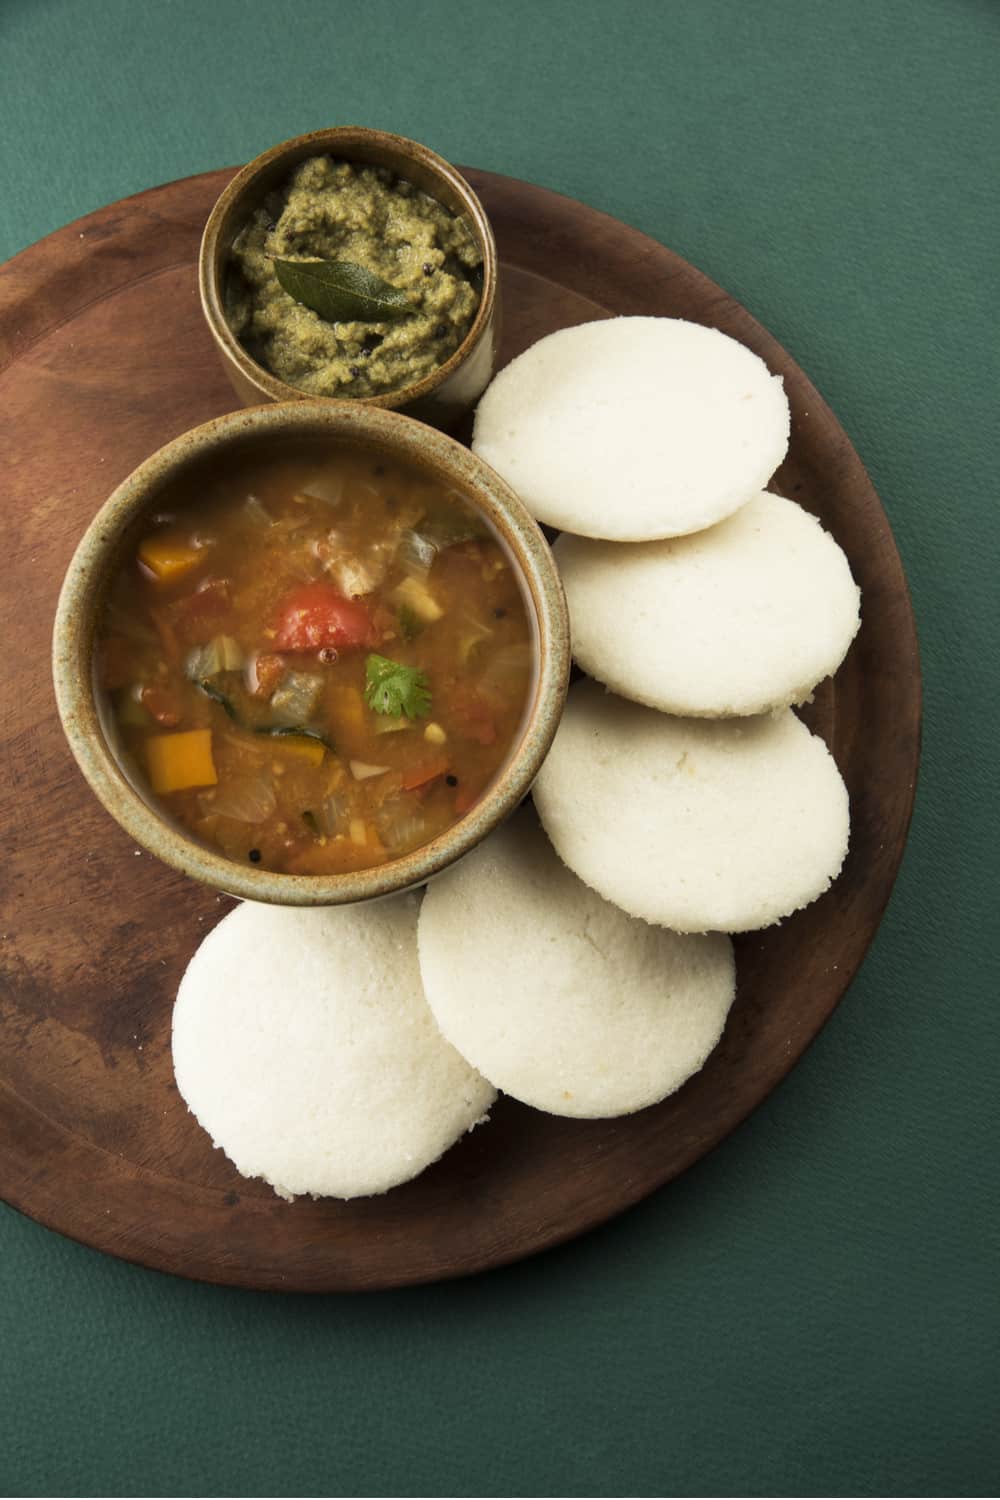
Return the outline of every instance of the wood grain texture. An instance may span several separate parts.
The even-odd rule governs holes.
[[[852,845],[844,872],[828,896],[776,929],[737,940],[739,994],[721,1043],[700,1075],[662,1105],[625,1119],[582,1123],[542,1115],[502,1099],[492,1119],[416,1181],[378,1200],[283,1203],[262,1185],[241,1180],[187,1113],[172,1082],[169,1021],[175,987],[200,938],[231,904],[140,854],[90,795],[60,734],[49,678],[50,628],[60,581],[80,533],[113,487],[158,445],[233,405],[198,306],[195,267],[201,226],[231,172],[203,174],[112,205],[50,236],[0,270],[0,403],[6,471],[7,565],[3,581],[3,745],[0,970],[0,1195],[44,1224],[100,1249],[161,1270],[245,1287],[315,1291],[372,1289],[455,1276],[511,1261],[560,1242],[618,1213],[683,1171],[730,1132],[790,1069],[841,999],[875,931],[903,853],[919,756],[920,684],[916,639],[905,581],[887,519],[842,428],[789,355],[725,293],[668,250],[596,211],[541,189],[469,169],[496,229],[502,264],[505,362],[544,333],[597,316],[626,312],[683,316],[718,327],[749,345],[784,377],[793,413],[790,453],[772,486],[817,513],[845,549],[863,593],[863,627],[834,683],[822,686],[806,717],[830,744],[852,795]]]

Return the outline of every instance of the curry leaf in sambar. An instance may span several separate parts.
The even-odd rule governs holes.
[[[291,261],[275,258],[272,263],[279,283],[288,294],[329,322],[363,321],[376,322],[397,319],[413,310],[405,292],[358,265],[347,261],[325,260]]]

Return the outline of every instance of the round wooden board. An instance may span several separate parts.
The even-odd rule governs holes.
[[[109,206],[52,235],[0,269],[0,409],[4,432],[7,559],[3,576],[3,906],[0,1008],[0,1195],[29,1216],[84,1243],[160,1270],[251,1288],[317,1291],[375,1289],[454,1276],[509,1262],[565,1240],[618,1213],[690,1166],[738,1124],[790,1069],[841,999],[873,936],[896,874],[910,818],[919,753],[920,683],[916,638],[904,577],[887,520],[857,455],[829,409],[784,350],[720,289],[663,246],[592,209],[539,188],[469,169],[495,226],[502,262],[505,361],[550,330],[611,313],[677,315],[716,326],[750,346],[784,377],[793,413],[791,450],[772,487],[814,509],[845,549],[863,593],[864,625],[834,685],[824,685],[806,717],[830,744],[851,791],[852,843],[846,868],[828,896],[776,929],[737,940],[739,992],[722,1041],[701,1073],[664,1104],[618,1121],[579,1122],[544,1116],[503,1098],[492,1119],[414,1182],[379,1199],[283,1203],[264,1185],[241,1180],[185,1110],[171,1077],[170,1009],[179,979],[198,942],[232,902],[178,876],[137,850],[94,800],[72,762],[57,720],[49,676],[50,627],[62,575],[85,525],[114,486],[161,443],[235,405],[200,314],[195,271],[201,227],[231,173],[222,170],[165,186]]]

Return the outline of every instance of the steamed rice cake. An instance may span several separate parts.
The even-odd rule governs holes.
[[[753,930],[769,926],[819,897],[838,874],[847,850],[849,829],[848,794],[828,748],[788,709],[758,718],[719,720],[676,718],[607,693],[600,685],[584,679],[571,689],[562,722],[535,784],[534,799],[542,822],[560,857],[587,885],[634,916],[684,932]]]
[[[670,713],[695,716],[749,715],[805,701],[819,682],[838,669],[859,626],[859,593],[842,550],[816,519],[796,503],[765,491],[713,528],[671,540],[625,545],[563,535],[554,547],[570,610],[574,656],[586,672],[622,695]]]
[[[264,1178],[283,1197],[305,1194],[346,1199],[382,1192],[416,1176],[487,1115],[496,1093],[441,1036],[424,998],[417,959],[415,897],[403,896],[364,906],[301,910],[246,902],[223,919],[198,948],[182,979],[174,1010],[172,1044],[177,1087],[192,1113],[244,1176]]]
[[[587,887],[560,862],[531,814],[523,812],[430,886],[421,909],[418,932],[420,963],[427,997],[443,1034],[491,1083],[530,1106],[562,1116],[601,1117],[633,1113],[670,1095],[701,1067],[722,1033],[735,988],[732,944],[726,935],[682,936],[631,918]]]
[[[763,488],[787,452],[790,418],[782,383],[752,351],[717,330],[683,320],[651,317],[620,317],[563,329],[538,341],[503,370],[485,391],[476,414],[472,449],[512,484],[536,519],[576,534],[618,541],[659,539],[700,530],[732,514]]]

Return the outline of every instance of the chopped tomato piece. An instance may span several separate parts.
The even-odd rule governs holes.
[[[497,737],[496,723],[492,710],[483,698],[475,692],[458,689],[452,698],[450,718],[458,733],[463,737],[485,747],[494,744]]]
[[[204,580],[186,601],[190,607],[200,611],[210,611],[221,613],[230,603],[230,584],[228,578],[212,577]]]
[[[142,706],[157,722],[165,727],[174,727],[179,723],[182,715],[182,708],[168,689],[154,685],[143,687],[139,695]]]
[[[255,686],[252,693],[256,697],[270,698],[277,687],[285,671],[285,663],[279,655],[261,653],[256,658],[254,665]]]
[[[441,756],[420,766],[402,772],[401,786],[404,791],[413,790],[433,781],[446,774],[449,767],[448,758]]]
[[[281,609],[275,645],[282,651],[311,651],[325,648],[350,649],[376,644],[377,638],[369,607],[359,600],[345,598],[330,584],[322,579],[299,587],[286,597]]]
[[[230,609],[230,585],[227,579],[215,577],[207,579],[193,592],[170,605],[172,616],[186,637],[195,640],[202,635],[207,638],[218,633],[220,620]]]

